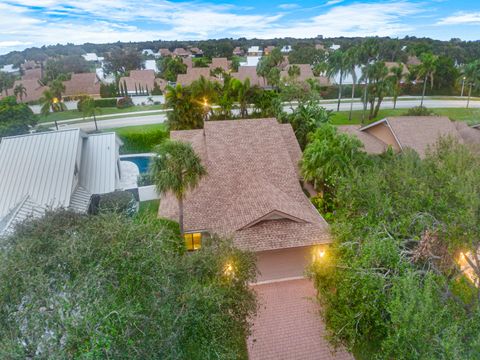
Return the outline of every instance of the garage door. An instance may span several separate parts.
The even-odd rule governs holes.
[[[257,278],[257,282],[260,282],[300,277],[304,276],[305,267],[312,261],[312,247],[308,246],[306,247],[302,247],[269,251],[257,252],[257,266],[260,273]]]

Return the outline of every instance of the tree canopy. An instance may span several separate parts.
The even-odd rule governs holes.
[[[29,107],[25,104],[17,103],[15,96],[9,96],[0,100],[0,137],[18,135],[27,133],[31,128],[37,124],[37,117]]]

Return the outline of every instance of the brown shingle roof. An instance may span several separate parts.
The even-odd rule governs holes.
[[[226,71],[228,71],[230,67],[230,63],[227,58],[212,58],[212,63],[211,61],[210,67],[212,70],[217,68],[221,68]]]
[[[162,57],[165,56],[170,56],[172,54],[170,50],[167,48],[161,48],[161,50],[160,48],[158,52]]]
[[[175,56],[190,56],[191,54],[192,53],[188,51],[183,48],[177,48],[171,53]]]
[[[184,202],[185,230],[190,231],[205,230],[211,233],[233,237],[235,245],[241,248],[256,251],[311,245],[330,241],[326,222],[314,208],[301,189],[296,165],[301,153],[298,144],[293,142],[294,136],[290,124],[280,124],[274,119],[207,121],[204,130],[176,131],[171,132],[172,139],[190,142],[202,159],[208,173],[195,190],[188,194]],[[177,220],[178,206],[173,195],[169,194],[161,198],[159,216]]]
[[[238,72],[231,73],[232,77],[242,81],[246,80],[248,78],[250,79],[250,83],[252,86],[257,85],[261,87],[265,87],[266,86],[266,82],[265,81],[262,77],[258,76],[255,66],[241,66],[238,68]]]
[[[383,127],[382,131],[388,131],[392,139],[394,138],[396,142],[402,150],[408,148],[415,150],[422,157],[424,157],[428,148],[436,144],[440,137],[449,136],[457,140],[461,143],[480,144],[480,134],[474,133],[475,129],[472,129],[465,125],[453,122],[447,117],[443,116],[401,116],[399,117],[391,117],[383,119],[364,127],[352,126],[340,126],[338,130],[348,133],[356,135],[363,143],[367,152],[377,154],[382,152],[382,143],[385,150],[390,145],[394,145],[388,143],[385,136],[382,136],[379,132],[375,132],[375,128]]]
[[[295,66],[299,67],[300,71],[300,75],[295,79],[298,81],[303,82],[309,79],[316,79],[322,86],[326,86],[330,85],[330,82],[328,78],[323,76],[315,77],[312,70],[311,66],[308,64],[287,64],[284,69],[280,74],[281,78],[288,78],[288,71],[290,67]]]
[[[210,76],[210,68],[187,68],[187,73],[185,74],[179,74],[177,77],[177,84],[181,84],[183,86],[187,86],[191,85],[194,81],[198,80],[202,76],[211,81],[217,81],[219,80],[215,78]]]
[[[19,80],[15,81],[12,88],[8,90],[9,97],[14,95],[14,89],[17,85],[21,84],[25,87],[26,91],[26,95],[23,96],[22,102],[30,102],[39,100],[43,96],[43,92],[49,88],[44,86],[36,79],[30,79],[26,80]],[[5,92],[2,94],[6,95]],[[20,101],[19,97],[17,100]]]
[[[24,71],[24,75],[22,76],[22,80],[32,80],[30,79],[38,80],[42,79],[42,77],[43,73],[41,68],[36,68],[34,69],[29,69]]]
[[[386,151],[389,146],[369,133],[360,131],[361,126],[357,125],[343,125],[338,127],[338,130],[347,134],[355,136],[363,143],[365,152],[372,154],[380,154]]]
[[[72,79],[64,82],[65,88],[65,96],[74,96],[83,95],[100,96],[100,83],[95,73],[80,73],[78,74],[72,74],[71,78]]]
[[[128,91],[135,91],[135,88],[140,91],[140,88],[147,89],[150,91],[154,88],[155,78],[155,74],[154,70],[131,70],[129,76],[130,77],[124,77],[120,78],[120,83],[126,86]]]

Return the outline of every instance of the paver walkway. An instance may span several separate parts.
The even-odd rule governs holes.
[[[315,290],[310,280],[301,279],[258,285],[254,285],[260,305],[257,316],[254,320],[252,334],[248,340],[248,349],[250,360],[352,360],[353,356],[343,350],[333,351],[324,338],[325,330],[324,325],[318,313],[319,309],[318,304],[315,299]]]

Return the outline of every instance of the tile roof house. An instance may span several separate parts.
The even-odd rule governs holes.
[[[232,77],[242,81],[242,82],[249,78],[251,86],[258,85],[256,86],[265,87],[267,86],[265,79],[261,77],[257,74],[257,70],[256,66],[240,66],[237,72],[230,73]]]
[[[289,64],[285,66],[284,70],[280,72],[280,77],[283,78],[287,78],[289,77],[288,70],[293,66],[297,66],[300,70],[300,75],[295,79],[298,81],[303,82],[309,79],[317,79],[322,86],[326,86],[330,85],[330,81],[329,81],[328,77],[322,76],[316,77],[313,72],[310,64]]]
[[[188,57],[192,55],[190,51],[188,51],[183,48],[176,48],[172,53],[173,56],[178,57]]]
[[[424,157],[428,148],[436,144],[440,137],[445,136],[450,136],[462,143],[471,144],[480,144],[480,134],[477,134],[478,131],[469,127],[465,123],[457,122],[452,122],[448,117],[440,116],[404,116],[402,117],[391,117],[380,120],[366,126],[351,125],[339,126],[339,130],[348,134],[357,136],[364,145],[364,148],[367,153],[378,154],[382,153],[389,147],[396,151],[401,151],[407,148],[413,149],[418,153],[420,157]]]
[[[416,56],[408,56],[407,63],[405,64],[410,65],[416,66],[421,64],[422,63],[420,59]]]
[[[171,51],[167,48],[162,48],[158,50],[158,53],[160,56],[161,57],[171,56],[172,55]]]
[[[212,58],[212,61],[209,67],[210,67],[210,69],[222,68],[226,72],[230,70],[230,60],[229,62],[227,58]]]
[[[183,86],[189,86],[195,81],[199,79],[203,76],[205,78],[211,81],[220,81],[216,78],[211,76],[210,73],[210,68],[203,68],[197,67],[199,68],[187,68],[187,73],[185,74],[178,74],[177,77],[177,84],[179,84]]]
[[[129,94],[139,94],[143,88],[143,92],[148,93],[152,91],[154,87],[156,82],[160,85],[157,81],[154,70],[131,70],[128,77],[121,77],[118,83],[126,87]]]
[[[120,185],[121,175],[119,168],[119,149],[121,143],[114,133],[107,133],[88,135],[77,129],[64,130],[9,137],[4,137],[0,143],[0,234],[9,232],[15,224],[31,216],[42,216],[46,209],[68,208],[80,212],[86,212],[90,204],[91,195],[108,193],[118,189]]]
[[[239,56],[243,56],[245,54],[244,50],[237,46],[238,47],[235,47],[232,53],[234,54],[232,55]]]
[[[96,73],[79,73],[77,74],[72,74],[70,80],[64,82],[65,87],[65,91],[64,96],[72,97],[82,95],[89,95],[93,97],[100,97],[100,81],[97,77]]]
[[[40,80],[34,79],[30,79],[26,80],[16,80],[14,83],[12,88],[8,90],[8,96],[14,96],[14,88],[18,85],[22,84],[25,88],[25,94],[21,100],[17,97],[17,101],[26,103],[36,101],[40,99],[43,95],[44,91],[49,88],[38,81]],[[0,94],[0,98],[7,96],[7,92],[5,91]]]
[[[30,69],[24,70],[24,73],[22,77],[22,80],[30,80],[32,79],[37,80],[41,80],[43,76],[43,72],[42,68],[33,68],[35,69]]]
[[[197,188],[188,193],[184,201],[184,220],[185,232],[204,236],[217,235],[232,238],[234,245],[242,249],[253,251],[264,260],[260,267],[291,251],[296,254],[301,249],[309,249],[314,245],[330,243],[330,238],[327,224],[310,202],[302,190],[298,164],[301,158],[301,151],[290,124],[279,124],[276,119],[211,121],[206,123],[203,130],[171,131],[171,139],[190,143],[200,157],[208,173],[200,182]],[[173,194],[167,193],[160,200],[159,216],[175,220],[178,220],[178,204]],[[298,262],[283,264],[287,268],[291,267],[296,276],[302,276],[305,258],[303,254]]]
[[[275,47],[275,46],[270,45],[270,46],[265,47],[264,49],[264,53],[265,55],[269,55],[272,52]]]
[[[202,50],[197,47],[193,47],[189,48],[189,49],[193,56],[198,57],[204,56],[203,55],[203,50]]]

